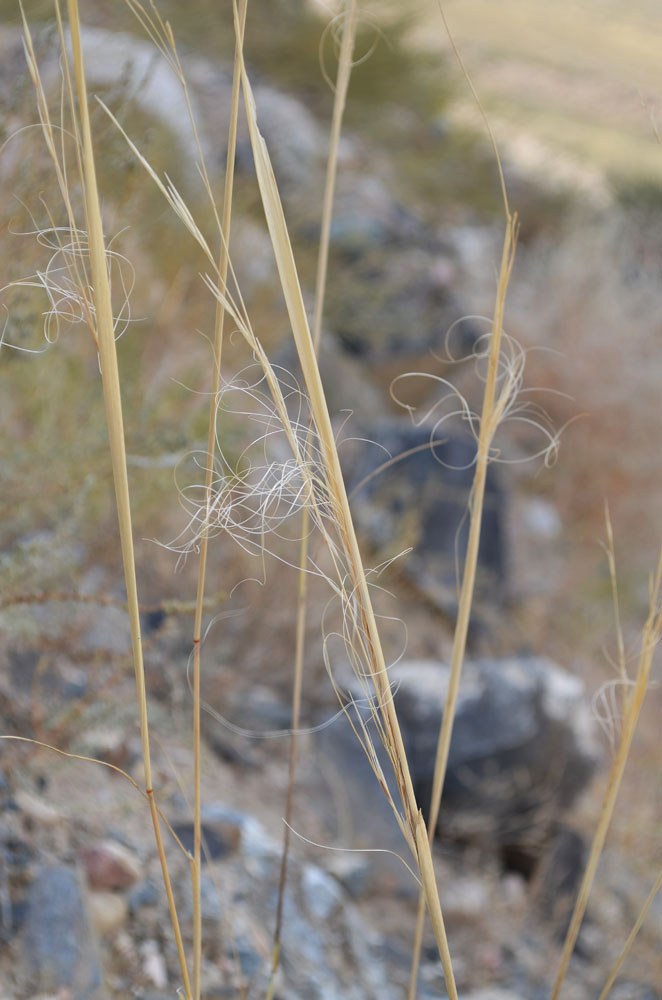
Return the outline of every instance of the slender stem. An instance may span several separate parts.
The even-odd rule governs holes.
[[[296,631],[296,638],[291,722],[292,732],[290,740],[288,782],[285,813],[285,818],[274,941],[272,957],[272,968],[267,1000],[272,997],[275,986],[275,977],[280,961],[284,902],[286,886],[294,796],[297,743],[297,732],[299,728],[304,654],[307,601],[307,576],[305,570],[307,559],[307,538],[310,525],[310,516],[308,507],[304,507],[302,514],[302,538],[300,548],[300,563]]]
[[[299,726],[305,645],[305,634],[308,588],[307,570],[310,524],[310,511],[308,505],[302,509],[301,538],[299,557],[299,578],[292,701],[292,715],[287,796],[272,965],[272,973],[267,1000],[273,993],[276,972],[280,961],[283,911],[291,833],[296,766],[297,734]],[[335,92],[324,195],[319,252],[317,265],[312,336],[315,355],[319,353],[327,276],[330,233],[337,173],[339,142],[351,71],[356,29],[357,0],[350,0],[349,7],[344,23]],[[310,445],[312,434],[311,427],[307,438]]]
[[[598,824],[591,848],[587,865],[570,923],[549,1000],[558,1000],[587,906],[590,893],[599,861],[613,814],[617,797],[649,678],[653,655],[662,630],[662,614],[657,605],[659,599],[662,570],[662,560],[661,556],[651,597],[651,605],[648,619],[643,632],[642,645],[635,682],[628,693],[619,743],[612,764]]]
[[[158,811],[154,795],[153,789],[147,788],[150,805],[150,811],[153,825],[162,875],[167,897],[170,917],[174,932],[179,962],[184,984],[184,989],[187,1000],[192,997],[191,985],[181,931],[170,877],[160,828]]]
[[[200,555],[194,625],[193,652],[194,805],[194,857],[192,869],[193,893],[193,982],[194,1000],[200,999],[202,941],[201,886],[201,654],[202,622],[209,539],[208,527],[209,517],[208,512],[200,542]],[[224,195],[221,226],[221,247],[219,265],[219,288],[225,289],[229,266],[229,247],[240,86],[239,54],[243,41],[247,2],[243,1],[241,13],[241,32],[237,34],[226,167]],[[211,507],[216,428],[216,404],[219,392],[225,316],[225,309],[220,299],[217,299],[213,353],[212,385],[208,429],[205,480],[205,495],[207,512]]]
[[[349,0],[348,8],[344,23],[335,92],[330,140],[330,151],[328,160],[324,195],[320,243],[316,274],[315,303],[312,331],[314,351],[319,352],[327,277],[331,225],[336,183],[339,144],[347,95],[351,74],[357,24],[357,0]]]
[[[357,624],[364,637],[362,644],[367,655],[368,676],[374,689],[383,732],[388,749],[404,812],[403,824],[408,833],[407,838],[425,882],[431,911],[438,905],[438,891],[433,875],[430,845],[426,837],[418,835],[419,814],[401,732],[395,709],[366,574],[362,561],[342,473],[332,424],[324,392],[284,213],[267,148],[258,126],[255,101],[245,65],[242,61],[242,83],[258,182],[281,285],[306,386],[319,443],[321,464],[341,548],[347,563],[346,592],[356,610]],[[443,921],[435,919],[433,925],[450,999],[456,1000],[457,994]]]
[[[505,299],[511,272],[516,241],[516,219],[508,216],[504,240],[490,347],[488,370],[483,399],[475,471],[470,508],[470,527],[451,657],[450,675],[436,751],[428,825],[428,839],[432,843],[437,825],[449,752],[467,638],[476,577],[487,471],[492,441],[505,399],[504,390],[497,400],[496,396]],[[422,891],[419,897],[408,1000],[415,1000],[425,917],[425,897]]]
[[[140,720],[140,727],[146,791],[149,797],[151,814],[170,910],[186,997],[191,999],[191,987],[169,874],[161,836],[152,778],[146,694],[135,564],[119,373],[115,341],[111,296],[96,174],[80,33],[80,22],[77,0],[68,0],[72,45],[82,140],[83,187],[87,220],[100,363],[120,532]]]
[[[656,896],[662,887],[662,870],[660,870],[656,880],[632,929],[600,995],[599,1000],[606,1000],[615,982],[619,972],[645,919]]]

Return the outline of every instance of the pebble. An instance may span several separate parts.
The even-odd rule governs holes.
[[[526,903],[527,897],[527,884],[525,879],[520,873],[514,872],[507,872],[502,877],[500,883],[500,891],[503,902],[505,906],[511,909],[516,910],[522,909]]]
[[[91,845],[82,852],[82,859],[89,886],[96,890],[109,890],[129,888],[139,880],[142,874],[141,868],[135,855],[127,848],[115,840],[104,840]]]
[[[223,919],[224,911],[216,883],[208,874],[202,873],[200,887],[202,920],[211,935],[217,931],[219,923]],[[193,917],[193,900],[190,885],[187,879],[187,886],[186,895],[181,906],[181,918],[183,924],[191,924]]]
[[[90,891],[89,896],[89,907],[91,919],[96,932],[102,937],[110,936],[122,927],[127,918],[129,910],[127,901],[123,895],[107,891]]]
[[[239,843],[241,831],[239,826],[225,821],[207,822],[203,821],[201,825],[202,845],[201,861],[204,865],[208,860],[214,861],[224,857],[236,850]],[[188,822],[173,824],[173,828],[186,850],[193,854],[194,848],[194,823]]]
[[[141,756],[139,741],[130,737],[127,733],[125,728],[109,728],[95,727],[92,733],[86,734],[85,741],[85,754],[124,770],[129,770]]]
[[[236,956],[240,964],[242,975],[249,978],[253,977],[264,967],[265,963],[263,958],[251,945],[246,939],[240,938],[236,943]]]
[[[130,913],[134,914],[141,908],[147,906],[156,906],[161,898],[161,894],[158,888],[150,881],[146,881],[138,884],[131,892],[128,897],[128,904]]]
[[[624,981],[615,985],[610,994],[610,1000],[659,1000],[659,995],[653,987],[648,984],[631,981]]]
[[[489,987],[468,994],[464,994],[463,1000],[523,1000],[520,996],[514,993],[510,990],[507,991],[497,987]]]
[[[40,825],[49,827],[57,825],[60,821],[62,817],[58,810],[41,798],[23,789],[18,789],[14,796],[14,801],[19,810],[29,819]]]

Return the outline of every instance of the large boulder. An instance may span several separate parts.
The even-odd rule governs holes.
[[[355,520],[365,541],[375,554],[376,561],[383,562],[410,548],[411,552],[398,562],[409,581],[441,610],[453,614],[457,608],[458,569],[463,566],[469,531],[468,503],[473,482],[476,445],[472,438],[424,426],[415,426],[405,420],[385,420],[365,427],[346,466],[346,476]],[[489,467],[487,477],[476,589],[477,603],[498,602],[503,596],[506,578],[505,531],[505,496],[495,467]]]
[[[459,693],[438,828],[440,834],[492,848],[497,846],[507,863],[510,849],[516,858],[518,845],[542,843],[556,818],[572,805],[592,777],[600,759],[591,710],[581,681],[546,658],[514,657],[497,660],[482,660],[465,664]],[[449,666],[431,660],[400,664],[391,671],[397,709],[405,739],[417,797],[424,811],[428,809],[431,795],[435,753],[450,671]]]
[[[465,663],[460,686],[438,827],[439,837],[477,848],[499,859],[505,869],[514,869],[529,878],[555,840],[561,819],[587,785],[601,760],[593,718],[581,681],[546,658],[514,657]],[[436,748],[450,672],[447,664],[425,660],[403,662],[390,668],[393,693],[417,799],[425,814],[429,810]],[[383,795],[366,762],[364,752],[346,720],[318,734],[327,760],[336,761],[347,785],[359,784],[359,796],[347,793],[355,808],[364,807],[385,821],[387,810],[374,800]],[[369,717],[361,687],[353,677],[344,685],[355,702],[347,711],[360,713],[370,732],[387,779],[391,780],[391,767]],[[397,802],[397,789],[391,789]]]
[[[88,84],[91,91],[100,90],[107,101],[123,104],[121,119],[126,120],[126,108],[132,106],[159,123],[170,135],[170,151],[189,151],[179,158],[184,169],[190,165],[190,178],[197,182],[195,139],[190,119],[189,104],[195,119],[197,135],[208,170],[212,176],[225,168],[232,90],[232,64],[215,63],[189,53],[181,54],[181,60],[187,84],[187,95],[167,60],[161,57],[151,40],[130,34],[87,25],[82,36]],[[290,191],[302,186],[324,166],[324,135],[315,118],[302,101],[264,82],[256,82],[254,92],[260,126],[267,142],[278,182]],[[4,24],[0,43],[0,92],[10,93],[17,74],[23,74],[25,68],[21,31]],[[60,84],[60,63],[57,49],[52,43],[52,27],[34,31],[40,62],[40,71],[47,90]],[[241,114],[237,142],[237,171],[253,171],[253,159],[246,118]],[[131,134],[140,147],[145,137]]]

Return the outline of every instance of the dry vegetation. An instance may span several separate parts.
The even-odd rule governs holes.
[[[385,138],[374,111],[401,70],[413,84],[407,98],[424,120],[447,99],[446,82],[430,87],[432,63],[414,59],[400,42],[376,48],[371,77],[352,67],[358,20],[354,2],[335,23],[334,104],[318,74],[318,20],[304,17],[297,40],[303,59],[287,59],[287,29],[253,27],[250,1],[244,48],[244,3],[234,4],[232,44],[227,10],[221,52],[233,61],[233,99],[222,179],[207,165],[194,124],[190,150],[156,127],[119,84],[88,100],[77,2],[70,0],[67,27],[26,38],[32,84],[14,88],[4,126],[3,191],[18,200],[2,204],[5,274],[0,413],[10,439],[3,455],[2,625],[9,643],[61,654],[95,678],[81,700],[44,709],[40,665],[23,690],[25,711],[8,735],[95,757],[76,743],[79,734],[116,722],[113,691],[125,688],[130,658],[138,697],[128,710],[139,721],[142,763],[127,776],[153,823],[163,878],[169,886],[172,846],[160,807],[169,731],[178,755],[189,718],[194,762],[183,779],[195,820],[190,866],[193,901],[190,936],[180,934],[177,898],[169,899],[184,996],[198,1000],[202,993],[201,818],[205,765],[200,703],[255,683],[293,689],[291,729],[301,728],[302,688],[336,681],[325,638],[336,633],[360,683],[394,774],[395,798],[366,728],[356,732],[401,829],[402,848],[421,885],[419,930],[428,911],[450,998],[458,995],[431,850],[470,622],[486,471],[495,458],[518,459],[541,449],[530,423],[507,424],[538,411],[521,409],[534,385],[550,418],[541,438],[553,455],[563,426],[563,461],[552,469],[526,464],[516,487],[524,495],[552,496],[566,530],[562,553],[553,553],[542,603],[522,598],[507,626],[547,653],[575,663],[597,689],[605,675],[600,648],[607,646],[616,665],[622,715],[609,774],[587,812],[598,833],[565,943],[555,958],[552,997],[559,997],[611,820],[650,674],[660,629],[660,573],[655,555],[661,527],[655,500],[662,486],[654,445],[660,438],[658,325],[661,301],[658,235],[641,188],[624,187],[621,205],[570,229],[574,196],[544,196],[523,223],[524,247],[515,259],[518,225],[497,158],[476,136],[459,132],[448,145],[449,177],[434,205],[436,140],[420,166],[421,120],[403,110],[392,152],[406,203],[460,220],[457,198],[493,225],[501,214],[497,272],[458,274],[477,310],[491,317],[479,358],[482,381],[459,403],[478,444],[467,555],[461,574],[458,617],[444,645],[453,671],[439,738],[429,831],[416,801],[386,670],[401,634],[379,616],[387,605],[357,541],[317,358],[324,308],[328,246],[343,118],[378,143]],[[251,84],[253,62],[288,86],[308,88],[311,107],[327,109],[331,138],[325,186],[317,192],[319,247],[306,246],[306,211],[290,235]],[[643,877],[653,886],[660,818],[654,790],[655,725],[644,718],[642,741],[632,749],[639,776],[625,781],[626,812],[637,811],[637,823],[615,820],[621,846],[631,847],[636,825]],[[268,230],[279,286],[249,278],[246,302],[233,263],[234,235],[248,222]],[[185,668],[152,657],[146,615],[162,613],[191,625],[177,652]],[[186,97],[188,84],[170,27],[153,8],[127,2],[170,66]],[[130,621],[131,641],[86,644],[96,608],[116,611],[118,632]],[[627,538],[627,557],[613,569],[595,540],[604,536],[604,498],[608,498],[616,539]],[[47,768],[53,751],[7,742],[1,751],[14,766]],[[240,116],[246,116],[248,142],[257,177],[233,176]],[[41,65],[70,29],[72,39],[61,82],[39,75]],[[302,385],[276,367],[285,326],[296,347]],[[280,944],[280,909],[266,997],[274,996]],[[297,741],[291,740],[287,794],[296,786]],[[24,121],[34,121],[35,92],[41,125],[21,134]],[[285,832],[281,900],[291,845]],[[344,106],[353,72],[359,97]],[[274,665],[268,678],[261,671],[266,647]],[[184,19],[183,42],[200,42]],[[197,30],[215,22],[210,3]],[[212,659],[221,648],[224,667],[214,672]],[[129,15],[119,28],[141,29]],[[613,631],[615,588],[620,619]],[[105,11],[89,13],[107,28]],[[523,182],[522,202],[536,197]],[[160,762],[152,775],[153,744]],[[250,594],[250,614],[239,605]]]

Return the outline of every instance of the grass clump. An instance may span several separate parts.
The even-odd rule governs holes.
[[[268,997],[275,995],[280,949],[301,700],[309,581],[324,585],[337,616],[344,653],[362,688],[374,728],[393,773],[388,781],[370,728],[346,712],[408,848],[421,892],[410,992],[414,999],[425,912],[431,923],[449,998],[459,996],[432,854],[471,615],[487,468],[497,456],[496,430],[518,410],[524,356],[504,333],[504,313],[518,233],[499,160],[496,187],[504,209],[505,229],[491,328],[477,353],[484,379],[482,401],[476,413],[460,398],[460,412],[476,439],[475,475],[469,510],[469,539],[452,650],[451,677],[437,749],[428,827],[416,797],[394,700],[375,602],[374,571],[366,568],[353,521],[317,356],[323,321],[339,143],[350,79],[356,80],[357,104],[347,119],[363,128],[377,98],[394,101],[411,66],[405,47],[378,47],[369,69],[354,65],[364,42],[354,1],[330,30],[338,45],[336,83],[311,322],[270,153],[262,134],[250,67],[253,6],[245,2],[233,4],[232,98],[222,199],[209,175],[180,56],[171,27],[154,5],[127,4],[177,78],[190,115],[194,146],[186,164],[199,178],[198,193],[188,198],[187,181],[170,175],[159,160],[169,141],[146,147],[134,138],[144,125],[140,114],[125,116],[120,102],[89,102],[78,3],[69,0],[68,36],[56,4],[63,77],[60,117],[54,120],[26,21],[26,55],[37,98],[41,133],[60,192],[57,207],[43,205],[45,222],[34,227],[51,254],[49,265],[15,286],[30,304],[34,286],[41,285],[49,301],[48,330],[84,322],[90,335],[86,355],[57,345],[62,370],[49,375],[75,387],[68,419],[75,426],[86,406],[101,408],[93,362],[98,362],[109,448],[104,485],[114,491],[131,640],[144,781],[128,778],[148,803],[168,901],[184,996],[198,1000],[203,993],[201,711],[212,542],[225,535],[264,568],[273,556],[295,567],[298,577],[290,765],[279,904]],[[197,280],[195,296],[206,297],[207,365],[197,359],[175,374],[202,387],[179,427],[157,442],[173,450],[175,465],[187,445],[195,450],[182,491],[188,522],[170,547],[197,566],[191,593],[180,599],[193,614],[191,641],[193,851],[185,852],[192,883],[192,945],[186,949],[170,872],[152,755],[133,516],[141,457],[157,445],[144,430],[149,419],[164,423],[178,388],[162,393],[153,408],[146,405],[161,322],[174,342],[164,310],[155,309],[154,336],[142,345],[133,335],[129,306],[133,276],[110,234],[137,203],[149,215],[158,211],[137,178],[137,167],[182,233],[167,250],[167,261],[185,238],[183,255],[196,263],[161,267],[175,284],[183,273],[182,287],[168,305],[176,310],[186,293],[181,289]],[[278,372],[265,337],[250,315],[232,259],[236,155],[242,105],[245,112],[259,196],[303,384],[297,385]],[[659,570],[653,583],[637,672],[623,700],[623,722],[598,831],[558,969],[552,996],[560,993],[613,811],[661,628]],[[269,50],[281,65],[288,43],[286,16],[275,29]],[[123,196],[106,208],[102,192],[118,175],[129,181]],[[429,82],[408,94],[424,115],[431,114]],[[97,428],[83,453],[95,470],[102,463]],[[308,33],[317,22],[306,16],[298,23],[297,41],[311,55]],[[101,174],[99,136],[111,123],[114,135]],[[334,690],[346,705],[322,634],[322,652]],[[407,156],[413,156],[417,125],[401,129]],[[145,355],[145,375],[127,390],[128,373]],[[43,417],[38,406],[24,402],[26,423]],[[237,581],[221,566],[223,585],[229,591]],[[22,359],[11,362],[25,373],[28,363]],[[309,65],[295,68],[308,79]]]

